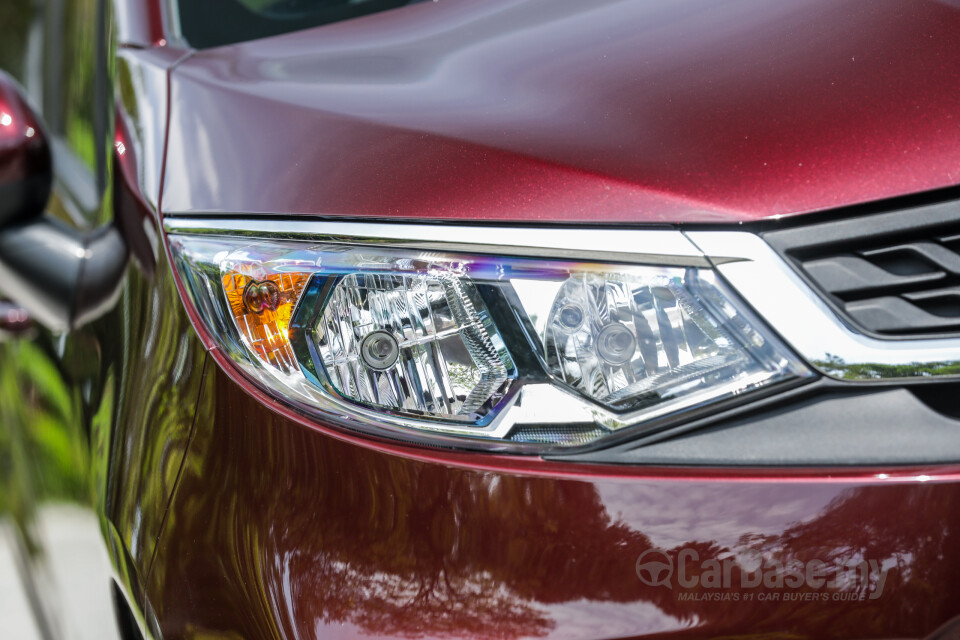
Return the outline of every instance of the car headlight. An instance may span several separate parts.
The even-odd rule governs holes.
[[[690,264],[633,264],[525,256],[447,250],[425,240],[422,248],[353,236],[282,239],[184,233],[184,226],[168,225],[171,254],[190,298],[211,337],[247,376],[297,409],[348,428],[447,445],[501,449],[542,450],[582,446],[621,434],[659,427],[705,405],[810,374],[808,370],[742,305],[703,260]]]

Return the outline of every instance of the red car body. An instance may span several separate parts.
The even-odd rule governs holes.
[[[171,76],[169,153],[161,209],[171,212],[239,212],[461,220],[633,223],[737,223],[828,209],[956,184],[957,155],[957,14],[946,3],[911,3],[735,2],[720,8],[696,2],[633,2],[561,7],[536,3],[451,3],[419,6],[327,26],[322,36],[302,32],[204,52],[185,60]]]
[[[960,452],[944,452],[942,463],[917,465],[623,465],[427,448],[354,433],[302,414],[249,382],[208,337],[161,248],[164,217],[235,216],[500,224],[507,239],[514,224],[767,229],[899,206],[897,197],[949,198],[960,174],[960,10],[950,1],[672,1],[440,0],[260,40],[196,51],[174,38],[159,0],[117,1],[118,70],[116,214],[135,260],[122,300],[130,301],[100,333],[123,326],[123,343],[106,349],[102,358],[137,362],[119,366],[102,516],[118,583],[141,633],[159,638],[588,638],[692,637],[919,638],[948,633],[960,613]],[[880,598],[863,592],[734,588],[715,593],[648,584],[638,576],[638,560],[648,551],[688,548],[721,560],[743,541],[804,561],[848,555],[880,561],[888,570]]]

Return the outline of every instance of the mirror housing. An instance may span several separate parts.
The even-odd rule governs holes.
[[[26,310],[34,319],[53,330],[64,331],[97,318],[110,308],[119,293],[129,256],[126,242],[115,225],[110,224],[90,232],[82,232],[43,215],[51,193],[53,178],[51,149],[38,117],[28,104],[18,84],[8,75],[0,70],[0,291]]]
[[[18,84],[7,74],[0,70],[0,228],[41,215],[50,195],[52,183],[52,164],[50,147],[39,121],[25,99]]]

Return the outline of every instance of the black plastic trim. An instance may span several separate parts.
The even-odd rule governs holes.
[[[790,402],[770,404],[765,410],[735,417],[671,438],[646,444],[633,442],[619,447],[562,458],[567,461],[637,465],[762,466],[854,466],[953,463],[960,461],[960,420],[934,409],[905,387],[887,387],[874,391],[854,390],[845,385],[820,386],[821,393],[796,395]]]
[[[957,337],[960,318],[953,314],[944,315],[931,307],[936,304],[957,306],[956,297],[960,297],[960,260],[954,237],[960,228],[960,200],[913,207],[896,211],[833,221],[760,234],[814,290],[820,291],[824,300],[842,317],[864,334],[877,339],[893,340],[917,338]],[[891,265],[875,266],[870,260],[896,260],[896,252],[911,254],[913,263],[927,265],[924,269],[900,271]]]

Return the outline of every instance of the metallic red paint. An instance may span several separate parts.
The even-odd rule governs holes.
[[[6,225],[40,211],[45,204],[50,192],[52,177],[52,159],[45,132],[15,81],[0,69],[0,224]]]
[[[165,151],[168,114],[168,75],[171,69],[190,52],[170,46],[147,49],[122,49],[117,55],[118,107],[123,117],[126,130],[126,141],[137,161],[135,184],[139,187],[143,201],[154,211],[158,210]]]
[[[96,336],[103,352],[102,373],[115,389],[116,406],[109,409],[116,426],[109,437],[109,471],[104,479],[104,511],[118,539],[114,550],[114,562],[130,575],[131,597],[139,600],[143,582],[152,561],[167,509],[190,440],[207,353],[191,329],[189,320],[181,305],[170,269],[163,253],[153,254],[143,231],[147,226],[155,242],[159,232],[137,198],[135,185],[130,185],[122,168],[115,184],[116,221],[125,234],[140,269],[131,269],[123,293],[124,316],[101,323]]]
[[[537,462],[509,457],[487,467],[445,451],[416,456],[400,447],[388,451],[333,439],[278,415],[240,390],[213,366],[208,371],[194,435],[146,590],[164,639],[209,636],[259,638],[333,637],[522,638],[757,636],[778,633],[820,638],[923,637],[960,613],[960,587],[957,582],[960,482],[956,468],[885,479],[858,474],[820,480],[803,473],[740,472],[738,479],[725,471],[581,468],[577,476],[514,470]],[[829,601],[768,600],[777,589],[733,588],[738,598],[721,601],[680,599],[683,589],[647,586],[638,579],[634,564],[644,550],[695,548],[702,558],[720,558],[746,546],[790,560],[873,558],[891,567],[880,598],[844,602],[851,588],[831,590]]]
[[[145,607],[142,591],[190,437],[207,353],[192,331],[177,292],[173,272],[166,261],[157,214],[167,116],[167,72],[186,52],[172,47],[137,48],[128,46],[117,51],[117,96],[114,144],[113,216],[138,268],[129,268],[120,306],[124,311],[101,321],[97,336],[104,349],[103,375],[117,384],[114,428],[110,436],[110,466],[103,481],[107,539],[117,578],[132,606],[142,611]]]
[[[173,71],[170,136],[163,200],[165,212],[227,212],[486,220],[663,223],[744,221],[808,212],[957,184],[960,158],[960,7],[932,0],[797,0],[781,3],[764,0],[651,0],[647,2],[562,0],[447,0],[417,5],[297,33],[196,53]]]

